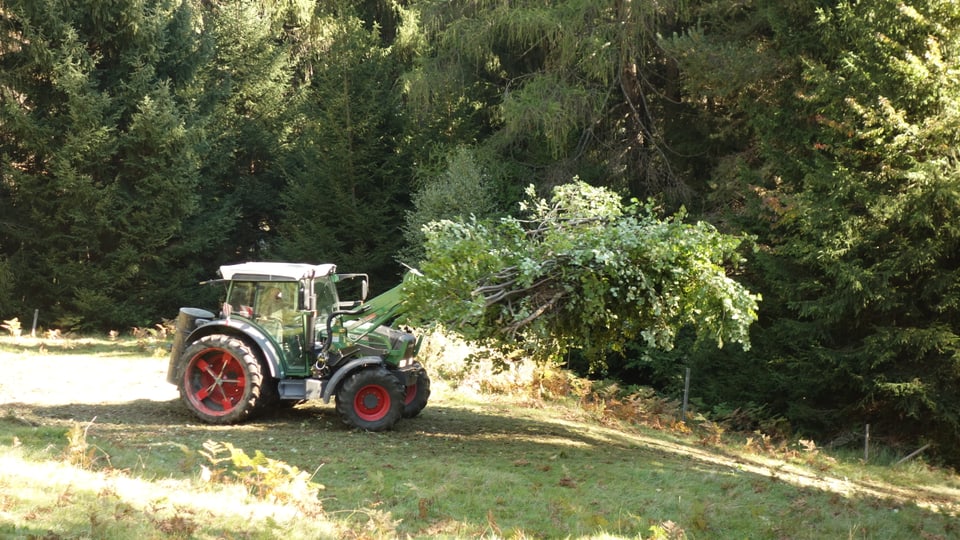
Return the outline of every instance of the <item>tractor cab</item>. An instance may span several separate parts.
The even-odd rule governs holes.
[[[227,286],[226,299],[220,312],[224,319],[238,318],[262,330],[282,351],[279,361],[283,374],[307,375],[312,364],[311,351],[326,340],[325,321],[338,307],[340,303],[335,284],[339,277],[333,264],[315,265],[292,263],[256,262],[222,266],[220,272]]]

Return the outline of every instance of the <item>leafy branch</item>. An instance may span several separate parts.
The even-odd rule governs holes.
[[[537,199],[531,187],[521,208],[528,216],[498,220],[438,221],[425,226],[425,258],[420,267],[424,276],[407,281],[407,290],[420,318],[453,326],[468,339],[499,348],[524,348],[535,358],[548,359],[575,347],[593,358],[601,358],[610,351],[621,351],[629,342],[644,341],[648,346],[669,349],[679,328],[691,326],[701,339],[712,339],[720,346],[731,340],[749,348],[749,325],[755,320],[758,298],[727,275],[727,268],[735,268],[741,261],[737,251],[741,239],[722,234],[707,223],[684,224],[684,213],[658,220],[651,205],[623,205],[615,193],[579,182],[556,187],[550,200]]]

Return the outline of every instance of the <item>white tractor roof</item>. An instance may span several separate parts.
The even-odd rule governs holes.
[[[334,273],[336,269],[335,264],[321,264],[317,265],[302,263],[270,262],[248,262],[232,265],[224,265],[220,267],[220,274],[225,280],[240,279],[248,279],[258,281],[282,281],[286,280],[293,281],[311,277],[323,277]]]

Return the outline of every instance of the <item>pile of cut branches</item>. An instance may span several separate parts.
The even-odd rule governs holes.
[[[524,348],[536,359],[553,359],[573,347],[598,358],[611,351],[622,351],[628,343],[643,341],[647,346],[670,349],[679,328],[692,327],[701,339],[738,342],[749,348],[748,328],[755,319],[758,298],[726,274],[742,261],[736,251],[741,239],[723,234],[707,223],[683,223],[683,213],[661,220],[651,205],[623,205],[615,193],[578,182],[556,187],[550,200],[536,198],[531,187],[528,200],[522,204],[523,218],[508,217],[497,220],[437,221],[426,226],[426,257],[421,263],[422,275],[405,283],[415,315],[423,321],[436,321],[453,328],[472,341],[499,348]]]

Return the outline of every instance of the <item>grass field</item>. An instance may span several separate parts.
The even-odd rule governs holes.
[[[960,476],[925,465],[921,457],[896,466],[897,454],[881,451],[866,464],[857,452],[830,454],[809,441],[773,441],[758,434],[727,434],[713,424],[675,425],[661,401],[592,401],[571,387],[516,377],[491,385],[489,377],[466,373],[449,358],[428,359],[435,392],[421,417],[400,422],[393,431],[373,434],[347,429],[329,404],[309,403],[237,426],[215,427],[198,423],[178,401],[175,389],[165,382],[166,357],[151,340],[39,340],[3,338],[0,349],[0,538],[48,539],[257,538],[791,538],[960,538]],[[544,398],[544,392],[579,396]]]

